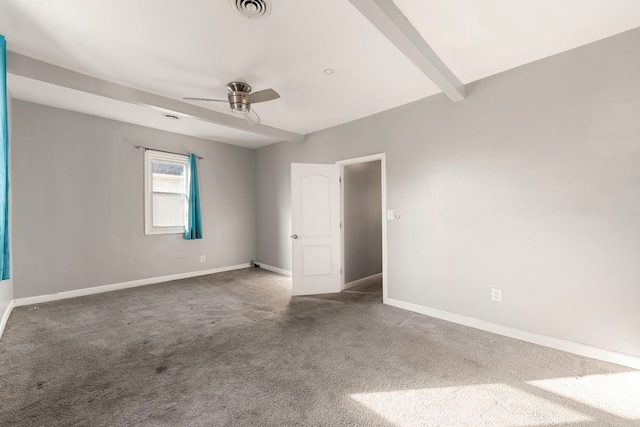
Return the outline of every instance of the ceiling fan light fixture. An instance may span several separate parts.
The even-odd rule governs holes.
[[[250,104],[247,96],[252,90],[251,86],[243,82],[230,82],[227,87],[228,91],[228,98],[230,105],[231,109],[234,113],[243,114],[248,114],[250,110]]]
[[[271,12],[271,4],[270,0],[230,0],[230,3],[233,9],[240,13],[242,15],[247,18],[254,19],[260,19],[268,16]]]
[[[239,104],[233,105],[232,103],[231,109],[234,113],[241,114],[248,114],[250,111],[250,106],[247,104]]]

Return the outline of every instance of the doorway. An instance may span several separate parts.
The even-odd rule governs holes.
[[[334,164],[315,164],[291,163],[292,250],[292,292],[294,296],[334,293],[342,292],[346,286],[359,285],[358,280],[382,279],[382,301],[386,304],[388,293],[386,235],[386,192],[385,153],[339,161]],[[349,228],[346,238],[350,239],[362,233],[352,225],[341,226],[345,221],[345,193],[342,189],[342,178],[345,168],[352,165],[362,165],[371,163],[380,170],[378,174],[368,171],[378,184],[374,189],[367,189],[366,193],[372,195],[365,203],[369,206],[365,214],[381,224],[364,230],[375,234],[370,239],[377,242],[375,246],[378,254],[374,261],[357,259],[345,254],[345,229]],[[368,243],[363,239],[347,243],[346,248],[352,254]],[[348,204],[354,198],[352,194],[360,194],[357,189],[346,194]],[[353,171],[368,169],[368,165],[354,168]],[[374,270],[367,270],[368,261],[375,266]],[[345,280],[345,268],[351,270],[347,273],[350,277]],[[351,176],[349,168],[347,172],[347,180]],[[355,221],[362,214],[355,213]],[[352,214],[347,208],[347,213],[351,218]],[[366,177],[360,181],[367,181]]]
[[[383,302],[387,300],[386,261],[386,184],[384,154],[368,156],[335,162],[340,166],[341,186],[341,264],[342,268],[341,283],[341,291],[351,292],[381,293]]]

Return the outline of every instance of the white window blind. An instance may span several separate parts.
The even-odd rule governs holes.
[[[152,167],[153,216],[152,221],[153,227],[171,227],[182,226],[186,224],[186,174],[185,165],[153,160]]]

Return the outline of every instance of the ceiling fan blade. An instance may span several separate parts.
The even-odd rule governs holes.
[[[253,125],[260,123],[261,120],[255,111],[251,109],[247,114],[243,115],[246,121]]]
[[[210,102],[223,102],[227,103],[230,101],[226,100],[216,99],[203,98],[185,97],[182,99],[185,100],[201,101]]]
[[[280,96],[275,90],[271,89],[267,89],[253,93],[248,94],[248,101],[251,103],[256,103],[268,101],[273,100],[280,98]]]

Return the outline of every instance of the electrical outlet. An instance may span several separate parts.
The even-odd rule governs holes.
[[[200,260],[200,262],[205,262],[206,257],[204,256],[206,255],[201,255]]]
[[[490,297],[492,301],[498,302],[502,302],[502,293],[501,289],[497,288],[490,288]]]

